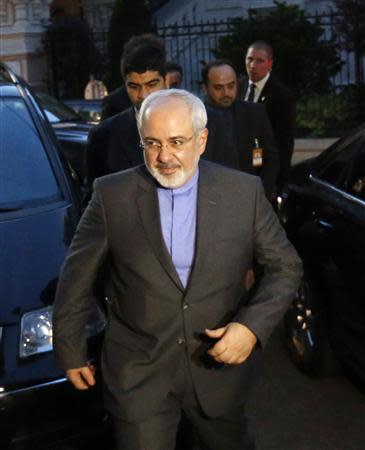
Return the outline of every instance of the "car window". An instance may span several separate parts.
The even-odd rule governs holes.
[[[55,98],[48,95],[44,93],[39,93],[35,96],[39,102],[44,110],[46,115],[48,119],[51,123],[68,122],[75,122],[83,120],[75,111]]]
[[[351,164],[346,185],[346,190],[353,195],[360,198],[365,200],[365,138],[363,144],[359,149],[352,161]]]
[[[356,154],[358,154],[359,150],[364,147],[365,143],[365,137],[361,135],[347,145],[334,155],[331,159],[325,166],[319,175],[320,179],[328,182],[340,188],[343,187],[346,181],[349,169],[352,165]]]
[[[40,138],[24,101],[20,98],[4,97],[0,99],[0,210],[24,208],[28,205],[41,204],[61,199],[62,196],[42,142]]]

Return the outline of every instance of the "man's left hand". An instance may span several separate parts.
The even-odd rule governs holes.
[[[247,327],[237,322],[232,322],[223,327],[213,330],[206,329],[205,331],[206,335],[212,338],[218,339],[218,342],[207,353],[214,358],[217,362],[234,365],[243,363],[250,355],[257,341],[255,334],[250,331]]]

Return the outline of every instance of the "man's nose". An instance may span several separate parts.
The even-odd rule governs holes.
[[[149,86],[141,86],[140,90],[139,91],[139,100],[143,100],[149,95],[150,91],[151,90],[147,87]]]
[[[160,149],[159,150],[158,157],[157,157],[160,162],[168,162],[171,160],[172,156],[165,144],[162,144]]]

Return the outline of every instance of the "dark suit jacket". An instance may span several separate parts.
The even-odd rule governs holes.
[[[102,107],[101,120],[104,120],[117,114],[127,109],[131,106],[131,102],[124,86],[123,86],[116,89],[103,99],[102,103]]]
[[[136,122],[135,111],[132,106],[126,110],[106,120],[96,127],[92,128],[89,133],[86,155],[87,177],[90,186],[95,178],[122,170],[130,168],[143,163],[143,152],[140,146],[140,140]]]
[[[288,173],[294,148],[294,138],[296,115],[295,99],[287,87],[280,82],[271,74],[261,94],[258,102],[265,105],[273,130],[280,157],[280,168],[278,180],[279,189],[287,178]],[[245,96],[248,86],[248,80],[246,79],[243,84],[243,91]]]
[[[59,281],[53,319],[55,352],[61,366],[65,369],[84,366],[86,361],[86,342],[83,332],[91,306],[93,294],[93,282],[104,261],[110,261],[110,290],[111,304],[102,357],[106,407],[115,415],[128,420],[141,420],[154,412],[169,391],[171,380],[186,347],[196,394],[203,409],[209,416],[218,416],[244,402],[263,346],[292,299],[301,275],[301,264],[264,194],[261,182],[255,177],[201,160],[198,191],[197,230],[195,258],[187,288],[183,288],[163,240],[160,222],[156,182],[142,166],[96,180],[93,196],[82,218],[66,259]],[[205,353],[213,343],[204,337],[204,328],[216,328],[231,321],[236,321],[246,325],[256,334],[260,343],[245,363],[237,366],[227,366],[216,363]],[[246,294],[245,277],[254,256],[265,267],[263,279],[251,299]],[[181,345],[181,338],[185,338],[185,345]]]
[[[209,141],[216,141],[215,145],[208,145],[203,156],[206,159],[226,166],[244,171],[261,177],[267,196],[270,200],[276,189],[276,184],[279,168],[279,158],[272,129],[264,106],[252,103],[237,101],[232,105],[231,111],[206,105],[208,115]],[[253,167],[252,151],[255,147],[255,139],[257,139],[259,145],[263,150],[263,165],[260,167]]]

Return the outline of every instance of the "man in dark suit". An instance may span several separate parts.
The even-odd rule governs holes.
[[[90,188],[95,178],[111,173],[132,167],[143,162],[142,150],[138,147],[139,139],[136,122],[136,113],[144,99],[152,92],[166,88],[165,46],[162,40],[156,36],[149,34],[132,37],[124,46],[121,67],[127,93],[132,104],[128,109],[103,121],[100,125],[91,129],[89,133],[86,155],[87,177]]]
[[[248,77],[243,84],[244,100],[264,104],[266,108],[273,130],[279,154],[280,162],[280,169],[278,179],[279,190],[286,181],[294,148],[294,136],[296,113],[295,100],[289,89],[274,77],[271,73],[273,62],[273,49],[268,43],[261,41],[257,41],[250,45],[247,51],[245,61]]]
[[[103,98],[102,103],[101,121],[102,121],[119,113],[124,111],[132,105],[126,90],[125,86],[121,86],[110,93],[110,94]]]
[[[208,121],[209,132],[213,139],[220,139],[224,141],[224,145],[208,146],[205,158],[215,162],[253,174],[261,177],[267,195],[269,199],[273,198],[276,191],[276,184],[279,165],[279,159],[271,126],[265,110],[263,106],[237,100],[237,74],[230,62],[225,60],[216,60],[206,65],[202,71],[202,79],[207,101]]]
[[[259,178],[205,161],[198,162],[207,142],[206,112],[201,100],[185,91],[173,89],[153,93],[143,102],[139,117],[139,129],[144,150],[145,165],[96,180],[92,199],[83,216],[65,262],[58,285],[53,319],[55,352],[70,381],[79,389],[86,389],[95,384],[93,369],[87,364],[86,341],[83,331],[92,306],[94,280],[104,262],[109,261],[111,301],[102,356],[105,403],[114,419],[118,450],[173,450],[180,415],[183,410],[192,423],[205,450],[253,450],[255,446],[246,429],[244,407],[264,345],[292,299],[301,275],[301,264],[266,197]],[[261,282],[251,297],[246,293],[245,276],[254,255],[265,268]]]

